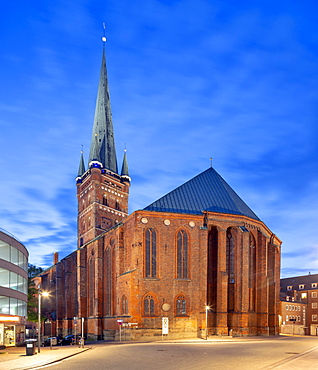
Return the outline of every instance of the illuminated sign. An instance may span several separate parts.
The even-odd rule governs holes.
[[[13,317],[7,316],[0,316],[0,321],[5,321],[16,322],[20,321],[20,317],[12,316]]]

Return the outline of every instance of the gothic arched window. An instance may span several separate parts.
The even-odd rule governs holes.
[[[110,247],[106,249],[105,257],[105,314],[108,315],[113,315],[113,270],[112,272],[113,266],[113,262],[112,260],[113,256],[111,248]]]
[[[228,275],[229,279],[229,283],[234,283],[234,249],[235,241],[230,228],[227,232],[226,249],[226,271]]]
[[[128,313],[128,300],[126,296],[124,294],[122,297],[122,308],[121,306],[122,310],[120,311],[122,311],[122,315],[127,315]]]
[[[235,288],[234,290],[235,282],[235,277],[234,272],[235,272],[234,268],[235,264],[235,238],[233,234],[233,229],[228,227],[226,237],[226,270],[228,277],[228,310],[229,312],[234,310],[235,294]]]
[[[150,228],[146,230],[145,256],[145,276],[148,277],[156,277],[156,268],[157,270],[156,261],[156,239],[157,239],[155,230],[151,228]]]
[[[144,299],[144,315],[149,316],[153,316],[155,313],[154,303],[154,299],[152,295],[147,295]]]
[[[251,311],[255,311],[255,306],[256,286],[256,245],[254,237],[251,233],[250,235],[249,252],[249,310]]]
[[[184,297],[184,296],[180,295],[182,296],[178,296],[176,303],[176,315],[178,316],[182,315],[186,315],[187,311],[186,310],[186,301]]]
[[[184,279],[188,278],[188,237],[187,233],[183,230],[180,230],[177,235],[177,278],[180,279]]]

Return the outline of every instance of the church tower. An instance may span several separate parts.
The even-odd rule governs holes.
[[[102,60],[96,104],[90,149],[88,167],[87,171],[85,167],[83,153],[81,153],[80,163],[77,178],[76,176],[78,207],[78,247],[81,247],[105,231],[113,227],[124,220],[128,215],[128,201],[130,182],[127,159],[125,150],[121,173],[118,172],[110,99],[106,64],[105,47],[106,38],[102,37],[103,44]]]

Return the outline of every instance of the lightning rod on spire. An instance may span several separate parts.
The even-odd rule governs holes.
[[[106,38],[105,32],[106,28],[106,26],[104,22],[103,24],[104,34],[102,38],[102,41],[105,42],[106,42],[107,39]]]

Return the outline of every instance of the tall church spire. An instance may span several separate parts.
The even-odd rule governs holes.
[[[108,80],[106,64],[105,49],[105,43],[106,39],[104,35],[102,39],[104,44],[103,48],[101,69],[96,103],[94,120],[92,136],[90,149],[89,162],[94,160],[98,151],[100,161],[104,168],[108,169],[115,173],[118,173],[116,153],[112,120],[109,89],[108,84]],[[98,139],[96,141],[96,134]]]

